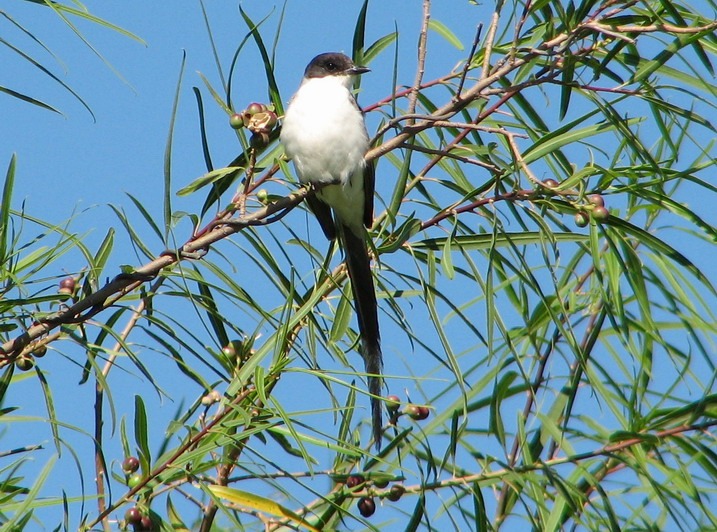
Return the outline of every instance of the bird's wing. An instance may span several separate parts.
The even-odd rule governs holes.
[[[310,209],[316,217],[327,239],[332,240],[336,239],[336,227],[331,210],[330,206],[314,195],[309,195],[306,199]]]
[[[373,224],[373,210],[374,202],[375,180],[375,171],[373,161],[367,163],[364,172],[364,204],[363,223],[369,230]]]

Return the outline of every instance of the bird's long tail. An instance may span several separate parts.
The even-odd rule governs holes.
[[[375,445],[380,448],[382,431],[382,376],[382,354],[380,344],[377,301],[366,241],[363,234],[357,235],[349,226],[339,223],[340,229],[339,233],[344,248],[346,259],[358,321],[361,343],[361,354],[363,358],[368,381],[368,390],[371,395],[372,429]]]

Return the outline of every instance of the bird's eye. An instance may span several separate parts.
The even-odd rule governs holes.
[[[335,71],[338,68],[336,64],[332,62],[328,62],[326,65],[327,70],[331,71]]]

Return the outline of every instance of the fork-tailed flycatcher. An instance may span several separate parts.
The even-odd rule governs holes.
[[[367,230],[373,223],[374,166],[365,162],[364,157],[369,147],[369,140],[362,113],[351,91],[355,77],[370,70],[356,65],[342,53],[325,53],[317,56],[308,64],[300,87],[290,102],[284,118],[280,138],[288,157],[292,159],[301,182],[325,185],[315,195],[307,198],[308,205],[317,218],[327,238],[333,241],[337,236],[344,250],[358,321],[361,343],[360,351],[364,361],[371,401],[373,437],[376,445],[380,447],[382,422],[381,378],[382,364],[376,295],[366,240]]]

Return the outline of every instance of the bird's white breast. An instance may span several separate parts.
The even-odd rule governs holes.
[[[350,82],[349,76],[328,76],[321,78],[309,78],[304,81],[288,107],[282,125],[281,139],[287,154],[294,162],[299,177],[302,182],[322,183],[331,182],[339,185],[324,188],[319,195],[346,223],[360,222],[364,204],[363,185],[364,156],[368,149],[369,141],[362,114],[347,86]]]

